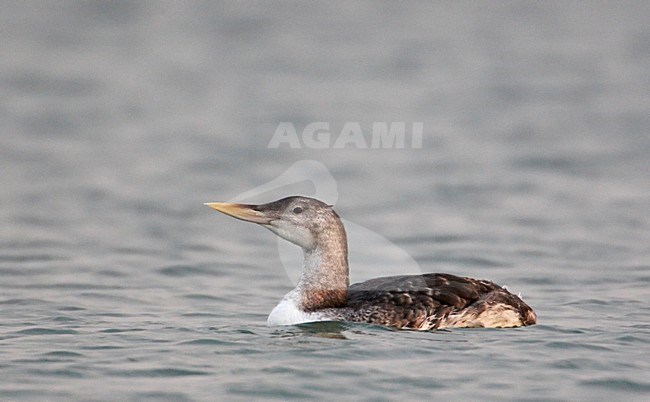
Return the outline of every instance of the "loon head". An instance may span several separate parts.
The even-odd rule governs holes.
[[[205,205],[218,211],[238,219],[259,224],[273,232],[280,237],[297,245],[307,251],[314,250],[322,243],[330,242],[337,238],[345,242],[345,232],[339,217],[332,207],[316,199],[302,196],[291,196],[272,202],[264,204],[214,203],[206,203]]]

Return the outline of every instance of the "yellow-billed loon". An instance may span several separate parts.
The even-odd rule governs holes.
[[[280,237],[301,247],[304,255],[304,268],[296,288],[289,292],[268,316],[268,325],[290,325],[308,322],[325,321],[344,321],[368,323],[408,329],[425,330],[458,327],[516,327],[536,324],[537,318],[533,310],[517,296],[493,282],[439,273],[382,277],[349,286],[348,250],[346,232],[339,217],[332,207],[316,199],[300,196],[292,196],[273,202],[259,205],[230,203],[205,203],[210,207],[220,212],[242,220],[259,224],[273,232]]]

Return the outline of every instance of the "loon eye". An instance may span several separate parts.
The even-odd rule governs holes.
[[[300,207],[295,207],[293,210],[293,211],[295,214],[299,214],[304,210]]]

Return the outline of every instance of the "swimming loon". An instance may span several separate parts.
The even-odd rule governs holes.
[[[267,322],[269,326],[295,324],[320,321],[344,321],[368,323],[406,329],[425,330],[459,327],[516,327],[536,324],[537,317],[533,310],[517,296],[493,282],[439,273],[382,277],[349,286],[348,247],[345,229],[338,215],[331,206],[316,199],[300,196],[292,196],[262,205],[230,203],[206,203],[210,208],[244,221],[256,223],[270,230],[280,237],[301,247],[304,255],[304,265],[302,274],[296,287],[286,295],[270,314]]]

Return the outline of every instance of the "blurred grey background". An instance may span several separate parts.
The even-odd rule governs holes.
[[[424,212],[438,207],[443,215],[466,220],[468,211],[456,212],[457,207],[470,206],[471,221],[490,218],[480,209],[508,210],[524,219],[575,219],[576,212],[598,221],[603,212],[639,216],[649,205],[626,201],[626,195],[647,195],[650,105],[648,4],[644,2],[452,2],[445,3],[341,2],[232,2],[29,1],[1,3],[0,104],[3,239],[28,236],[38,223],[58,227],[57,237],[69,235],[72,241],[106,240],[119,233],[119,242],[143,229],[128,217],[157,209],[162,214],[194,214],[197,202],[231,197],[278,176],[297,160],[312,159],[324,163],[337,179],[343,207],[360,214],[377,204],[397,204]],[[279,122],[292,122],[299,131],[313,121],[330,122],[333,141],[346,122],[360,122],[368,139],[372,122],[424,122],[423,149],[387,150],[266,148]]]

